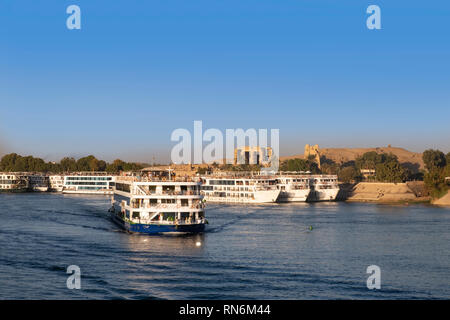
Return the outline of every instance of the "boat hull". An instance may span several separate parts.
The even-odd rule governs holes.
[[[25,193],[30,191],[27,189],[0,189],[0,193]]]
[[[114,222],[121,227],[127,231],[132,233],[153,234],[155,235],[160,234],[179,234],[200,233],[204,232],[205,228],[205,224],[174,225],[160,224],[145,224],[135,223],[131,224],[122,220],[114,214],[112,216]]]
[[[340,189],[328,189],[324,190],[320,190],[312,191],[310,195],[309,196],[307,201],[312,202],[331,201],[335,201],[337,197],[339,190]]]
[[[47,187],[34,187],[33,190],[35,192],[46,192],[50,189]]]
[[[279,194],[278,202],[306,202],[310,193],[310,190],[299,190],[295,191],[281,191],[280,196]]]
[[[255,192],[254,199],[243,197],[235,198],[237,197],[213,197],[205,195],[204,199],[208,202],[221,203],[241,203],[256,204],[273,203],[277,202],[277,200],[280,194],[280,191],[276,189],[272,190],[268,190]]]
[[[83,190],[73,190],[63,189],[62,192],[64,194],[83,194],[102,195],[113,195],[113,191],[111,190],[97,190],[93,191]]]
[[[255,192],[255,202],[260,203],[272,203],[276,202],[280,194],[280,190],[276,189],[272,190],[268,190]]]

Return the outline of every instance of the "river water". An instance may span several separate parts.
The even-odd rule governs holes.
[[[207,204],[207,216],[209,223],[205,234],[190,236],[157,236],[133,235],[122,231],[109,219],[107,210],[110,206],[110,198],[103,196],[84,196],[53,194],[0,194],[0,299],[450,299],[450,209],[421,205],[389,205],[334,203],[254,205],[235,205]],[[368,290],[366,283],[368,276],[366,268],[375,264],[381,268],[381,290]],[[68,265],[78,265],[81,271],[81,289],[68,289],[66,285]]]

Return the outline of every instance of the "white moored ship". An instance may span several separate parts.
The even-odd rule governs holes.
[[[105,172],[84,172],[80,173],[64,176],[63,189],[63,193],[90,194],[101,194],[112,195],[113,191],[114,181],[115,177],[104,173]]]
[[[27,192],[29,189],[29,180],[28,176],[20,173],[0,173],[0,192]]]
[[[335,175],[309,175],[310,180],[311,192],[308,198],[308,201],[332,201],[336,200],[338,194],[340,189],[339,190],[338,177]]]
[[[279,202],[306,202],[309,196],[311,191],[310,184],[310,177],[303,175],[299,175],[288,173],[282,173],[277,176],[277,186],[280,191]]]
[[[49,191],[54,192],[61,192],[63,191],[64,181],[64,177],[60,175],[52,175],[50,176],[49,177]]]
[[[206,201],[216,202],[239,203],[271,203],[276,202],[279,196],[280,192],[277,187],[277,180],[273,177],[254,176],[250,177],[216,176],[205,176],[201,178],[203,182],[202,189]]]
[[[29,180],[30,188],[32,191],[39,192],[47,192],[49,188],[49,177],[47,176],[36,174],[31,174],[33,175],[29,175]]]
[[[169,233],[196,233],[204,231],[206,221],[205,217],[204,208],[203,197],[200,193],[200,188],[201,182],[186,179],[164,180],[148,177],[144,178],[140,178],[133,176],[116,177],[116,183],[114,189],[113,205],[110,211],[115,222],[128,231],[132,232],[152,234]]]

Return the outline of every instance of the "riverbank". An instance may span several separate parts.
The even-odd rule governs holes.
[[[432,204],[440,206],[450,206],[450,191],[448,191],[448,193],[443,197],[439,199],[433,201]]]
[[[429,203],[431,199],[426,192],[423,182],[393,183],[384,183],[362,182],[355,185],[345,187],[344,196],[345,201],[352,202],[366,202],[389,203]]]

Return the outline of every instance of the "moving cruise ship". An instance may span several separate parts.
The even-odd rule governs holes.
[[[277,201],[280,191],[277,187],[277,181],[274,177],[252,176],[245,176],[241,177],[231,176],[205,176],[201,178],[203,182],[202,189],[206,201],[216,202],[239,203],[272,203]]]
[[[0,192],[27,192],[29,189],[29,180],[28,176],[22,174],[16,173],[0,173]]]
[[[113,189],[115,176],[106,175],[106,174],[102,172],[87,172],[82,173],[78,173],[73,175],[64,176],[63,188],[62,192],[65,193],[98,194],[113,195]]]
[[[130,232],[153,234],[168,233],[198,233],[204,231],[206,221],[204,208],[203,197],[200,193],[200,182],[186,179],[182,180],[163,180],[156,178],[140,178],[132,176],[116,177],[116,183],[114,189],[113,205],[110,210],[113,220],[121,227]]]
[[[336,200],[338,194],[340,189],[339,190],[338,177],[335,175],[311,175],[310,180],[311,192],[308,198],[308,201],[332,201]]]
[[[279,202],[306,202],[311,191],[310,182],[310,177],[303,175],[298,175],[290,173],[281,174],[277,176],[277,186],[280,191]]]

